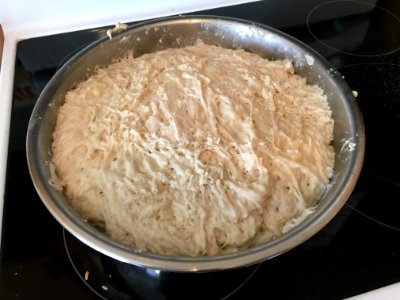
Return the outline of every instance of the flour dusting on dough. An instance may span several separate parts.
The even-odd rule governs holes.
[[[58,113],[53,146],[53,162],[63,190],[75,208],[90,222],[104,224],[106,233],[116,240],[133,248],[165,255],[187,256],[216,255],[238,251],[273,240],[303,220],[313,209],[324,192],[333,172],[334,152],[332,145],[333,133],[333,121],[330,108],[321,89],[307,84],[305,79],[296,74],[290,60],[271,61],[240,49],[232,50],[200,43],[186,48],[168,49],[134,58],[130,55],[104,68],[98,69],[96,73],[67,93],[65,102]]]

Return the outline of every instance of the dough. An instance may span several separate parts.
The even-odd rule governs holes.
[[[74,207],[90,222],[103,225],[106,234],[117,241],[130,246],[163,255],[180,256],[210,256],[239,251],[271,240],[283,234],[294,222],[310,213],[323,193],[332,175],[335,155],[332,145],[333,133],[333,121],[330,109],[321,88],[307,84],[305,79],[295,73],[290,60],[271,61],[241,49],[229,49],[200,43],[186,48],[168,49],[134,58],[132,54],[98,71],[66,94],[65,102],[58,112],[56,127],[53,136],[53,163],[62,188]]]

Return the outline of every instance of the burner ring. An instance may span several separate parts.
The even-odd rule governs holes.
[[[386,8],[367,2],[355,0],[334,0],[322,3],[313,8],[308,14],[306,20],[307,27],[311,35],[320,43],[329,49],[337,52],[360,57],[376,57],[390,54],[400,50],[400,45],[399,32],[394,32],[390,40],[392,44],[387,44],[388,40],[383,40],[386,42],[384,48],[380,48],[382,44],[381,40],[386,38],[379,29],[389,27],[394,29],[400,27],[400,18]],[[377,14],[374,18],[377,23],[370,26],[370,20],[366,12]],[[331,16],[333,12],[341,13],[339,17],[334,19],[324,19],[324,16]],[[314,19],[318,24],[312,25]],[[354,12],[352,15],[347,12]],[[321,20],[325,20],[323,25]],[[329,35],[325,34],[329,31]],[[364,39],[360,40],[361,36]],[[317,30],[322,27],[320,31]]]
[[[170,299],[187,299],[190,293],[190,299],[207,299],[224,300],[228,299],[243,287],[252,278],[259,268],[260,264],[253,265],[236,269],[219,271],[191,273],[169,272],[136,266],[115,260],[89,247],[77,239],[63,227],[63,237],[65,249],[69,260],[74,270],[87,287],[96,295],[100,298],[109,300],[116,299],[141,299],[145,300]]]
[[[400,185],[400,177],[398,170],[400,167],[400,159],[398,159],[398,154],[399,148],[393,131],[400,126],[400,75],[400,65],[388,63],[358,63],[344,66],[339,70],[353,90],[358,91],[357,101],[364,119],[367,140],[364,167],[390,183]]]

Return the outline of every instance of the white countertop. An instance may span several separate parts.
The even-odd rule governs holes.
[[[5,38],[0,75],[0,197],[0,235],[2,230],[2,222],[4,195],[9,132],[16,48],[18,41],[28,38],[99,27],[108,25],[112,26],[118,22],[133,22],[147,19],[197,11],[255,1],[256,0],[200,0],[194,1],[164,0],[150,0],[144,1],[126,0],[100,1],[90,0],[80,1],[76,0],[62,1],[36,0],[37,1],[25,0],[12,1],[8,0],[0,0],[0,23],[3,28]],[[352,300],[371,300],[382,299],[389,300],[400,299],[400,282],[392,285],[350,298]]]
[[[97,27],[114,24],[117,22],[128,22],[197,11],[214,8],[249,2],[253,2],[256,0],[201,0],[193,1],[171,0],[122,0],[102,1],[88,0],[80,1],[76,0],[62,1],[36,0],[37,1],[23,0],[14,1],[4,0],[0,0],[0,23],[2,24],[6,37],[16,37],[21,39],[26,38]]]
[[[391,285],[374,290],[352,297],[343,300],[399,300],[400,298],[400,283],[396,283]]]

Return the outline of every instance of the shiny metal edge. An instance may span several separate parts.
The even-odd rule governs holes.
[[[272,258],[293,248],[310,238],[324,227],[339,211],[350,196],[356,184],[362,168],[365,149],[365,132],[361,114],[351,90],[340,74],[318,53],[298,40],[273,28],[244,20],[217,16],[182,16],[180,17],[169,17],[141,23],[133,26],[109,40],[105,37],[82,50],[63,66],[50,81],[40,96],[30,119],[27,136],[27,157],[29,170],[35,187],[44,204],[57,221],[76,237],[94,249],[113,258],[133,265],[165,270],[182,272],[224,270],[254,264]],[[242,47],[274,59],[284,57],[294,59],[296,71],[307,77],[317,72],[322,78],[322,88],[332,87],[327,97],[333,107],[338,106],[342,111],[333,109],[335,121],[348,131],[341,136],[352,140],[356,146],[352,152],[336,154],[344,156],[339,171],[335,171],[334,177],[336,189],[332,189],[325,194],[326,201],[321,201],[316,211],[300,224],[274,241],[245,251],[221,256],[188,258],[162,256],[136,250],[117,243],[85,222],[69,204],[64,195],[49,185],[49,172],[47,163],[52,151],[43,145],[47,138],[44,132],[54,125],[54,116],[58,105],[62,103],[61,99],[54,100],[54,95],[60,92],[60,86],[85,60],[89,60],[98,49],[117,48],[116,43],[122,44],[136,34],[141,34],[145,31],[154,33],[162,28],[175,28],[193,26],[214,34],[211,38],[225,37],[220,41],[225,47],[228,39],[223,34],[231,37],[229,43],[234,47]],[[305,55],[309,55],[315,59],[312,66],[306,64]],[[335,149],[342,147],[342,142],[336,139]],[[117,49],[118,55],[128,49]],[[102,58],[107,57],[103,50]],[[116,54],[110,51],[111,58]],[[269,43],[274,47],[268,48]]]

